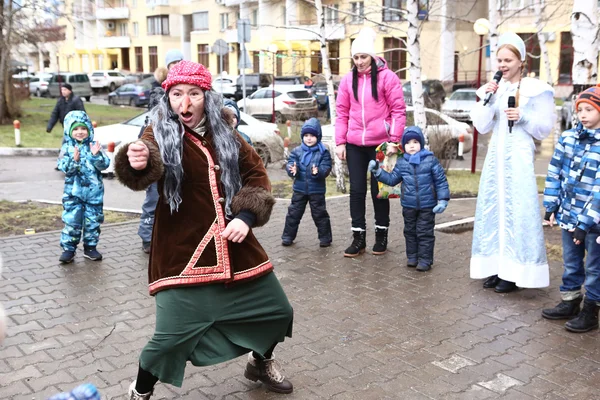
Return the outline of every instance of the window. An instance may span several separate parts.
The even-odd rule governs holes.
[[[259,73],[260,67],[260,59],[259,54],[261,53],[257,51],[253,51],[255,52],[252,52],[252,56],[253,72],[255,73]]]
[[[229,72],[229,54],[226,54],[222,56],[223,61],[222,62],[223,67],[223,71]],[[222,71],[221,70],[221,56],[217,56],[217,72],[219,75]]]
[[[535,73],[535,77],[539,77],[540,73],[540,62],[541,50],[539,44],[538,35],[534,33],[519,33],[518,35],[522,38],[525,43],[527,55],[526,56],[526,67],[525,74]]]
[[[133,9],[137,8],[137,0],[132,0],[131,4],[131,8],[133,8]]]
[[[143,70],[143,48],[141,47],[135,47],[134,54],[135,52],[136,67],[136,71],[138,72],[142,72]]]
[[[150,46],[149,49],[149,53],[150,69],[151,71],[155,71],[158,67],[158,62],[157,47],[155,46]]]
[[[134,37],[138,37],[139,35],[139,23],[137,22],[133,22],[133,35]]]
[[[220,21],[221,31],[228,29],[229,25],[229,13],[221,13],[220,16]]]
[[[559,65],[559,77],[558,84],[572,84],[572,76],[573,52],[573,44],[572,39],[571,32],[561,32],[561,37]]]
[[[208,11],[194,13],[192,13],[192,30],[196,31],[207,30],[209,29],[208,14]]]
[[[119,23],[119,36],[128,36],[128,24],[126,23]]]
[[[388,64],[389,69],[396,73],[400,79],[406,79],[406,70],[404,70],[397,72],[398,70],[406,68],[407,61],[406,57],[405,44],[405,38],[402,38],[403,40],[396,38],[384,38],[384,57]]]
[[[251,14],[250,17],[250,22],[252,27],[257,27],[258,23],[258,9],[254,9]]]
[[[538,0],[499,0],[497,4],[497,9],[500,11],[515,11],[524,9],[529,8],[533,9],[534,4]]]
[[[198,58],[198,63],[202,64],[203,65],[207,68],[209,67],[209,51],[208,44],[198,44],[197,48]]]
[[[400,21],[402,18],[402,13],[396,10],[404,9],[405,11],[406,7],[406,0],[383,0],[383,16],[382,14],[383,21]]]
[[[328,24],[334,24],[339,22],[339,5],[337,4],[333,4],[328,6],[324,6],[325,23]]]
[[[169,15],[160,15],[158,16],[151,16],[147,17],[147,35],[169,35]]]
[[[363,23],[364,19],[364,2],[351,2],[351,8],[352,18],[351,23]]]
[[[330,58],[329,61],[331,72],[331,73],[335,75],[339,75],[339,55],[340,57],[339,48],[339,42],[340,41],[336,40],[334,41],[330,41],[328,45]]]

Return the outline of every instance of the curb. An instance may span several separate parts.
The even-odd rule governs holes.
[[[455,234],[473,230],[474,223],[475,217],[469,217],[463,219],[457,220],[435,225],[434,229],[443,233]]]
[[[0,147],[0,156],[58,156],[59,149],[45,148],[32,148],[14,147],[16,148],[8,147]]]

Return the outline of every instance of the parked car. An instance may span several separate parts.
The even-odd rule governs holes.
[[[124,84],[126,77],[121,73],[116,71],[106,70],[98,70],[94,71],[90,74],[91,86],[94,91],[98,91],[102,89],[107,89],[112,92],[118,87]]]
[[[276,76],[275,79],[275,86],[280,85],[304,85],[308,77],[304,76]]]
[[[273,75],[264,73],[254,73],[252,74],[247,74],[244,76],[240,75],[237,80],[236,85],[236,89],[234,97],[236,101],[243,98],[243,80],[245,79],[246,96],[250,95],[260,88],[270,86],[273,82]]]
[[[242,112],[241,115],[240,130],[251,138],[254,147],[266,166],[270,162],[275,162],[283,159],[284,150],[283,141],[278,130],[276,125],[259,121],[252,117]],[[95,131],[94,137],[96,141],[100,142],[104,150],[107,151],[108,144],[112,141],[115,145],[115,154],[124,145],[137,140],[140,132],[141,128],[145,123],[148,112],[144,112],[136,117],[121,123],[98,127]],[[110,175],[114,174],[114,161],[112,158],[109,167],[101,173]]]
[[[471,120],[470,113],[477,101],[476,90],[474,89],[459,89],[452,93],[451,95],[442,106],[442,113],[451,117],[459,121],[467,122]]]
[[[220,76],[213,76],[212,87],[215,92],[222,93],[224,97],[234,99],[236,91],[236,77],[229,76],[225,76],[221,78]]]
[[[131,83],[139,83],[148,78],[153,78],[154,75],[149,73],[134,73],[126,76],[125,79],[124,84]]]
[[[51,98],[56,98],[61,96],[60,89],[63,83],[67,83],[71,85],[73,89],[73,93],[89,102],[93,93],[93,92],[88,75],[81,73],[60,73],[52,76],[48,86],[48,93]]]
[[[439,110],[444,102],[446,97],[446,93],[440,80],[422,80],[424,98],[426,107]],[[406,105],[408,106],[412,106],[412,90],[411,83],[408,81],[403,84],[403,93]]]
[[[312,90],[312,95],[316,98],[317,104],[319,110],[327,110],[327,82],[323,81],[322,82],[318,82],[313,85]],[[339,86],[339,82],[333,82],[334,86],[334,96],[337,96]]]
[[[258,90],[246,98],[246,109],[244,109],[244,100],[238,100],[238,107],[256,118],[269,121],[271,120],[273,111],[273,96],[275,105],[275,122],[282,123],[287,119],[296,119],[307,118],[311,116],[316,116],[317,110],[316,100],[303,85],[282,85],[273,89],[273,87],[263,88]]]
[[[53,75],[49,73],[47,74],[40,74],[36,76],[30,78],[29,82],[29,86],[30,94],[40,97],[46,96],[48,93],[48,89],[49,83]]]
[[[128,105],[134,107],[146,106],[149,102],[150,98],[151,85],[138,83],[139,84],[124,84],[108,95],[108,101],[109,105]]]

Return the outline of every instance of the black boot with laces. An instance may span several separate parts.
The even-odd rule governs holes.
[[[388,234],[388,229],[382,228],[376,228],[375,233],[375,243],[372,249],[372,254],[377,255],[381,255],[385,254],[387,250]]]
[[[586,298],[584,300],[583,307],[581,311],[576,318],[572,319],[565,324],[565,328],[569,331],[579,333],[587,332],[591,330],[599,328],[598,315],[600,308],[595,301],[590,300]]]
[[[344,257],[355,257],[365,252],[366,244],[366,231],[353,231],[353,241],[351,245],[345,250]]]

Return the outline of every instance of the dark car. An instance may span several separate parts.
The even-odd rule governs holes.
[[[152,88],[150,84],[124,84],[108,95],[108,103],[112,105],[128,105],[134,107],[146,106],[150,99],[150,92]]]
[[[446,93],[440,80],[422,80],[423,89],[423,93],[425,101],[425,107],[440,110],[442,105],[445,101]],[[412,90],[410,81],[403,84],[403,92],[406,105],[413,106],[412,97]]]
[[[312,95],[316,98],[317,104],[319,110],[327,110],[327,82],[323,81],[322,82],[318,82],[313,85],[312,90]],[[339,86],[339,82],[334,82],[334,97],[337,96]]]
[[[139,83],[148,78],[153,78],[154,74],[144,73],[135,73],[133,74],[127,75],[124,82],[125,84],[130,83]]]
[[[254,73],[245,75],[245,79],[246,97],[253,93],[260,88],[270,86],[273,82],[273,75],[265,73]],[[236,86],[236,90],[234,96],[236,101],[237,101],[243,98],[243,76],[239,76],[237,80]]]
[[[275,85],[304,85],[305,83],[308,79],[308,77],[304,76],[276,76],[275,79]]]

